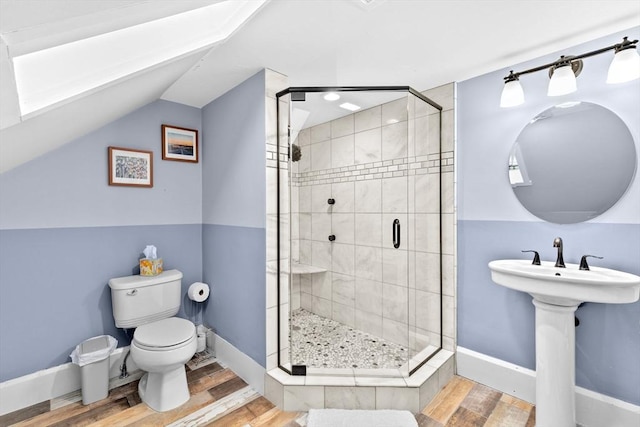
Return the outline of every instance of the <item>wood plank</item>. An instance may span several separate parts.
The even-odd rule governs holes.
[[[500,400],[510,405],[515,406],[519,408],[528,412],[530,412],[533,407],[534,406],[530,403],[507,394],[503,394]]]
[[[489,416],[485,425],[487,427],[522,427],[526,426],[530,413],[517,407],[501,401],[499,401],[494,410]]]
[[[135,392],[127,395],[126,398],[130,408],[131,407],[132,407],[142,403],[141,399],[137,391]]]
[[[187,416],[177,420],[172,423],[168,424],[168,427],[190,427],[201,426],[214,421],[243,406],[252,400],[260,396],[252,388],[247,386],[198,410],[189,414]]]
[[[50,411],[24,421],[14,424],[17,427],[36,426],[51,425],[64,420],[90,411],[99,410],[100,407],[111,403],[113,401],[108,398],[89,404],[90,405],[84,405],[80,402],[72,403],[52,411]]]
[[[235,377],[212,388],[208,390],[214,400],[218,400],[229,395],[234,392],[248,386],[249,385],[240,378],[236,376]]]
[[[443,388],[422,412],[424,414],[445,425],[450,418],[473,387],[475,383],[463,377],[454,376],[450,382]]]
[[[461,406],[460,406],[449,419],[445,426],[458,427],[482,427],[485,423],[487,419],[479,414]]]
[[[488,417],[496,406],[502,395],[502,393],[481,384],[475,384],[460,405],[465,408],[480,415],[484,418]]]
[[[0,416],[0,426],[6,426],[26,420],[45,413],[50,411],[50,400],[44,401],[16,411],[11,412],[4,415]]]
[[[250,410],[245,406],[243,406],[210,423],[206,424],[207,427],[239,427],[245,425],[255,418],[256,418]]]
[[[92,424],[91,427],[101,427],[124,426],[139,423],[142,419],[155,413],[147,404],[140,404],[113,415],[102,419]]]
[[[216,362],[208,365],[204,365],[198,369],[192,370],[188,369],[186,370],[187,382],[190,383],[201,378],[212,374],[216,372],[225,369],[221,365]]]
[[[251,411],[254,415],[255,418],[260,416],[269,410],[275,407],[271,402],[261,395],[260,397],[250,402],[246,405],[247,409]]]
[[[115,388],[110,390],[108,398],[114,400],[118,400],[131,394],[137,393],[138,389],[139,379],[132,382]]]
[[[418,427],[444,427],[442,423],[439,422],[434,420],[430,417],[421,413],[419,413],[415,416],[418,424]]]
[[[278,409],[274,407],[260,416],[250,422],[249,425],[252,427],[281,427],[294,420],[301,414],[297,412],[285,412]]]
[[[228,369],[223,369],[223,370],[215,372],[209,375],[203,377],[189,384],[189,390],[191,395],[207,390],[236,377],[236,374],[232,371]]]
[[[534,405],[531,410],[525,427],[535,427],[536,413],[536,408]]]
[[[121,412],[130,407],[125,397],[101,406],[91,411],[85,412],[49,425],[52,427],[81,427],[89,425],[100,420]]]

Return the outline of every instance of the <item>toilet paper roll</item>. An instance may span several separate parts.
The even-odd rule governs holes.
[[[205,283],[200,282],[196,282],[189,286],[188,292],[188,296],[190,300],[198,302],[204,302],[208,298],[210,291],[209,286]]]

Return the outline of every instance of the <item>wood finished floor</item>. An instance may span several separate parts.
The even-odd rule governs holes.
[[[192,369],[187,366],[187,376],[191,397],[189,401],[175,410],[162,413],[156,412],[140,401],[137,390],[137,380],[111,390],[107,398],[85,406],[79,400],[79,394],[44,402],[1,416],[0,426],[184,426],[189,425],[225,427],[304,427],[306,423],[306,413],[281,411],[253,390],[230,370],[213,361],[209,364]],[[464,427],[480,426],[491,427],[535,427],[535,408],[530,404],[461,377],[455,376],[422,412],[415,416],[420,427],[441,427],[445,426]]]

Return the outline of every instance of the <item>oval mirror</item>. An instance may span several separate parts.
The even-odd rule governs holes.
[[[593,218],[605,212],[619,200],[626,191],[634,177],[637,157],[633,137],[624,122],[613,112],[599,105],[586,102],[572,102],[549,108],[532,119],[520,133],[510,153],[508,169],[509,181],[518,200],[532,214],[546,221],[562,224],[582,222]]]

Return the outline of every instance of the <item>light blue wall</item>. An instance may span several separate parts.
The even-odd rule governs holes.
[[[517,136],[530,119],[552,105],[573,100],[588,101],[602,105],[618,114],[628,126],[636,143],[636,153],[640,153],[640,81],[609,86],[604,82],[612,54],[584,59],[584,69],[578,79],[578,92],[558,98],[546,97],[547,76],[544,71],[521,77],[526,99],[525,104],[511,109],[500,109],[499,102],[504,78],[510,70],[501,70],[459,83],[457,87],[458,303],[458,342],[460,346],[535,370],[534,307],[527,295],[498,286],[491,281],[487,264],[490,260],[505,258],[523,258],[520,249],[537,249],[544,260],[555,260],[556,252],[552,245],[553,238],[560,235],[564,241],[565,262],[575,263],[586,253],[604,256],[603,261],[595,260],[591,264],[640,274],[640,178],[637,172],[630,189],[612,209],[594,220],[582,224],[560,225],[543,222],[524,209],[513,194],[507,178],[508,154]],[[576,330],[576,381],[579,386],[639,405],[640,398],[640,302],[631,305],[587,304],[576,311],[581,323]],[[561,52],[511,67],[516,71],[554,61],[562,54],[578,54],[620,42],[625,34],[631,39],[640,39],[640,27],[567,49]]]
[[[205,322],[214,326],[216,333],[249,356],[262,366],[266,366],[265,324],[266,320],[265,284],[266,236],[265,229],[266,207],[266,195],[265,72],[261,71],[203,108],[203,196],[203,279],[210,285],[212,292],[205,314]]]
[[[176,268],[184,273],[183,292],[191,282],[202,280],[201,184],[202,164],[166,161],[161,160],[161,124],[166,123],[201,130],[201,113],[199,109],[165,101],[157,101],[35,160],[0,175],[0,382],[69,361],[68,356],[76,345],[87,338],[105,333],[116,336],[122,345],[128,345],[126,337],[113,326],[108,278],[134,274],[140,253],[147,244],[156,244],[167,269]],[[154,187],[150,189],[107,186],[107,149],[108,145],[152,150],[154,154]]]
[[[161,124],[170,124],[193,129],[200,129],[201,116],[199,109],[171,102],[160,100],[143,107],[87,135],[67,144],[24,165],[0,175],[0,229],[66,227],[86,227],[141,224],[200,224],[202,220],[201,190],[202,164],[161,160]],[[154,185],[152,189],[108,186],[107,146],[113,146],[154,151]],[[26,144],[30,141],[19,141],[15,143]],[[60,125],[74,126],[72,122]]]

